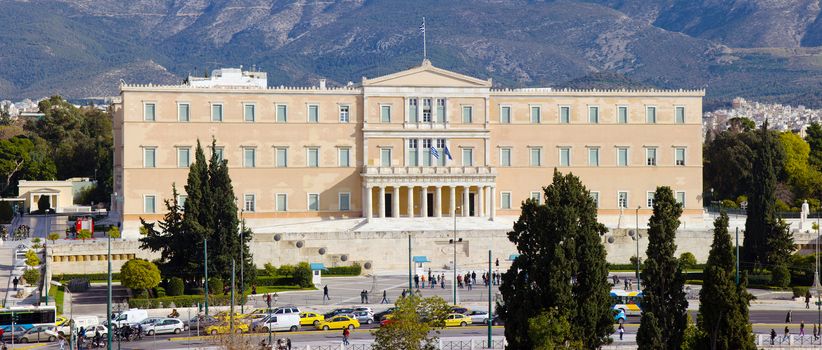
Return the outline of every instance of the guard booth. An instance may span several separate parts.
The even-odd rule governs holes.
[[[430,263],[431,261],[426,257],[428,256],[414,256],[413,255],[412,260],[414,264],[414,270],[416,275],[421,276],[426,275],[427,277],[427,271],[424,265],[426,263]]]
[[[312,283],[316,286],[322,285],[321,278],[322,271],[326,270],[326,269],[323,263],[310,263],[310,268],[312,272]]]

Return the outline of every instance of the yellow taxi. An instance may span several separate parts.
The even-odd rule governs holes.
[[[312,326],[312,325],[316,327],[319,323],[324,321],[325,319],[323,315],[318,313],[312,312],[303,312],[299,314],[300,318],[300,325],[303,326]]]
[[[335,316],[320,322],[314,326],[318,329],[324,330],[337,329],[342,329],[346,328],[351,329],[359,328],[360,324],[358,320],[348,316],[340,315]]]
[[[228,321],[230,318],[230,312],[228,311],[223,311],[214,315],[215,318],[225,321]],[[235,320],[240,319],[246,318],[248,315],[243,314],[235,311],[234,316]]]
[[[445,327],[464,327],[472,323],[472,321],[470,317],[463,314],[452,313],[447,316],[445,320]]]
[[[62,316],[57,316],[56,319],[55,326],[61,326],[69,320],[64,316],[60,315]]]
[[[222,323],[210,326],[205,329],[206,334],[216,335],[219,334],[225,334],[230,332],[230,324],[226,322],[227,323]],[[235,327],[235,333],[249,333],[249,325],[244,323],[239,322],[235,322],[234,329]]]

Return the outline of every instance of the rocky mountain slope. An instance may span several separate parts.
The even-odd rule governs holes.
[[[0,82],[0,98],[38,97],[57,93],[76,98],[117,94],[117,81],[166,83],[179,81],[187,74],[223,66],[254,65],[269,73],[270,85],[314,84],[320,76],[339,84],[403,69],[420,63],[422,39],[418,29],[422,16],[426,16],[429,53],[434,65],[481,77],[493,77],[496,84],[507,86],[590,86],[635,85],[674,88],[708,88],[709,99],[724,100],[737,95],[753,98],[819,106],[815,93],[822,84],[822,51],[813,47],[822,41],[822,22],[818,0],[593,0],[521,1],[487,0],[468,1],[398,0],[357,1],[205,0],[8,0],[0,2]]]

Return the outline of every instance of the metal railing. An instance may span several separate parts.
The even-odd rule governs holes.
[[[437,349],[442,350],[504,350],[506,344],[504,339],[492,340],[490,348],[486,339],[471,339],[449,340],[444,340],[440,339]],[[293,349],[304,350],[372,350],[372,343],[356,343],[348,345],[344,345],[338,341],[334,343],[313,345],[295,347]]]
[[[768,346],[773,345],[773,346],[792,347],[792,346],[801,347],[811,345],[822,345],[822,337],[810,335],[778,335],[772,339],[770,334],[756,334],[756,345]]]

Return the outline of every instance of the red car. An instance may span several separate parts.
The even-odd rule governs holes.
[[[387,318],[380,321],[380,327],[383,327],[388,325],[394,322],[396,322],[395,321],[389,318]]]

